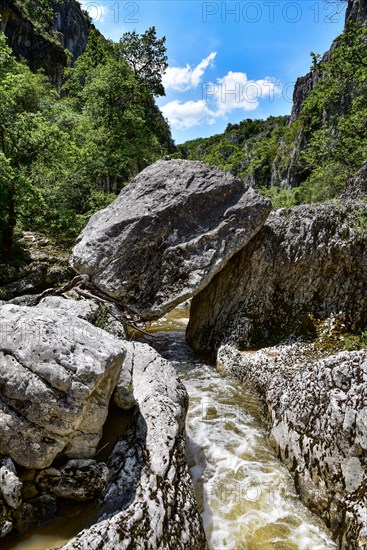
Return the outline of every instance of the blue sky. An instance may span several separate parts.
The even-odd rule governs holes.
[[[191,0],[148,0],[142,1],[86,0],[81,3],[88,10],[96,25],[106,37],[118,40],[124,32],[135,30],[142,34],[149,26],[156,26],[158,37],[165,36],[170,68],[164,77],[166,96],[158,100],[159,107],[170,122],[173,136],[177,144],[198,137],[206,137],[223,131],[228,123],[235,123],[247,118],[265,118],[270,115],[290,114],[293,86],[296,78],[308,72],[311,64],[310,52],[322,53],[328,49],[333,39],[342,31],[345,13],[345,3],[326,0],[255,0],[231,2]]]

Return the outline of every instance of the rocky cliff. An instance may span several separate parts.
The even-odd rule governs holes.
[[[0,30],[7,36],[8,42],[17,58],[25,58],[28,62],[32,71],[43,69],[48,74],[55,85],[60,86],[64,68],[67,64],[68,60],[65,48],[73,54],[73,59],[79,56],[85,49],[91,24],[87,14],[83,12],[77,0],[62,0],[62,2],[55,2],[53,6],[55,13],[54,32],[48,32],[29,15],[23,5],[12,0],[0,0]]]
[[[309,93],[314,87],[320,77],[319,71],[316,69],[311,71],[304,76],[299,77],[296,82],[293,95],[293,105],[290,119],[290,123],[296,121],[299,117],[303,103]],[[364,23],[367,19],[367,0],[348,0],[348,2],[345,19],[346,25],[349,21]],[[335,46],[334,42],[330,49],[323,55],[323,60],[326,60],[330,58],[332,51]]]
[[[87,13],[81,9],[79,2],[75,0],[64,0],[52,3],[56,16],[54,24],[54,29],[59,33],[62,46],[73,54],[73,60],[82,55],[85,50],[91,25],[90,19]]]
[[[231,342],[246,348],[274,342],[291,335],[311,335],[315,328],[314,322],[338,314],[346,330],[357,331],[362,330],[367,322],[367,297],[365,291],[367,284],[366,205],[364,201],[350,203],[329,203],[301,206],[294,209],[282,209],[272,214],[262,229],[245,248],[235,255],[206,288],[193,299],[187,333],[188,342],[196,349],[214,352],[223,342]]]

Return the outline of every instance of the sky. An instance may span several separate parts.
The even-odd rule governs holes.
[[[82,4],[92,17],[94,23],[105,36],[116,41],[126,32],[134,30],[140,34],[152,26],[156,27],[158,37],[165,36],[169,67],[163,78],[167,96],[158,99],[157,103],[170,124],[174,140],[177,144],[199,137],[207,137],[224,131],[228,123],[237,123],[246,118],[259,118],[289,114],[292,106],[292,94],[295,80],[309,71],[311,64],[310,52],[321,54],[327,50],[334,39],[343,30],[346,2],[327,0],[244,0],[232,2],[191,0],[147,0],[141,1],[119,0],[84,0]]]

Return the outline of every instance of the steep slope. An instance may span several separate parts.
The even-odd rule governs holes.
[[[8,43],[18,59],[22,58],[26,59],[32,71],[43,69],[57,87],[60,87],[64,68],[68,62],[68,57],[65,49],[70,50],[73,60],[83,53],[85,49],[91,24],[89,17],[81,8],[79,3],[75,0],[63,0],[59,2],[49,2],[49,7],[46,11],[45,5],[37,9],[33,5],[25,0],[0,0],[0,29],[7,37]]]

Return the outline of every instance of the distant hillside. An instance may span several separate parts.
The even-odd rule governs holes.
[[[229,125],[224,133],[210,138],[190,141],[180,146],[178,154],[190,159],[198,159],[231,171],[262,191],[273,200],[274,206],[287,206],[320,201],[336,197],[344,191],[346,182],[359,171],[367,156],[367,0],[348,0],[345,30],[334,42],[328,52],[322,58],[313,54],[311,72],[297,80],[291,117],[271,117],[264,121],[253,121],[248,119],[237,125]]]
[[[270,117],[266,120],[257,120],[247,119],[237,124],[229,124],[223,134],[218,134],[208,138],[200,138],[190,141],[178,146],[179,155],[190,160],[200,160],[229,171],[258,187],[270,185],[272,177],[272,169],[274,160],[283,137],[286,133],[289,117],[280,116],[278,117]]]

